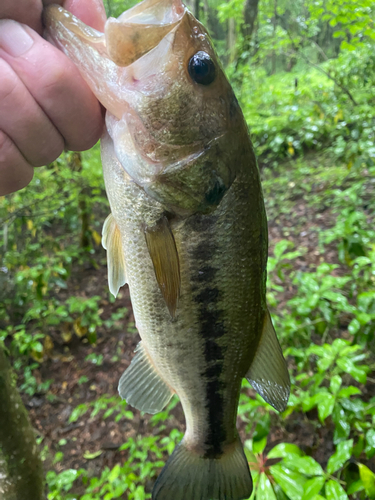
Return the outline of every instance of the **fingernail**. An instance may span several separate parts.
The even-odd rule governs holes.
[[[23,26],[15,21],[11,20],[0,20],[0,48],[4,50],[12,56],[14,57],[18,57],[22,55],[30,49],[34,42],[33,38],[27,33]]]

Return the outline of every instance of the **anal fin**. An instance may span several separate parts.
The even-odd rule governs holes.
[[[120,231],[112,214],[110,214],[106,219],[103,226],[102,235],[102,245],[107,251],[108,279],[110,292],[116,297],[120,288],[126,283],[125,266],[125,260]]]
[[[152,414],[160,412],[167,404],[172,396],[172,390],[164,381],[156,371],[152,363],[141,342],[140,342],[135,350],[136,354],[133,359],[130,365],[125,371],[120,379],[118,388],[120,396],[127,401],[128,404],[141,411]]]
[[[263,328],[259,344],[252,363],[246,375],[247,379],[253,387],[263,398],[268,403],[280,412],[285,410],[288,400],[290,392],[290,379],[286,363],[271,320],[269,313],[267,309],[265,316]]]

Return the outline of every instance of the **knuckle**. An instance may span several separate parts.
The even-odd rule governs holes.
[[[20,82],[16,74],[6,62],[0,59],[0,72],[1,76],[0,81],[0,102],[4,102],[9,100],[12,96],[19,88]]]
[[[2,131],[0,129],[0,163],[1,165],[5,164],[8,160],[11,153],[12,147],[13,146],[12,142],[8,136]]]
[[[64,149],[64,144],[61,138],[61,141],[55,141],[47,147],[43,148],[40,152],[40,158],[33,166],[37,167],[50,164],[58,158]]]
[[[69,60],[60,58],[62,57],[56,57],[49,60],[47,63],[40,73],[40,78],[39,82],[41,90],[45,97],[53,99],[57,96],[63,98],[66,96],[67,92],[72,86],[72,82],[77,76],[74,71]]]

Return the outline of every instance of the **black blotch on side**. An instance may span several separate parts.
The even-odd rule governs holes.
[[[221,360],[217,360],[204,371],[204,373],[205,377],[210,378],[214,378],[218,377],[221,373],[223,368],[223,361]]]
[[[205,381],[206,387],[206,404],[208,415],[208,432],[205,442],[205,458],[213,458],[220,457],[223,452],[223,445],[226,439],[226,433],[224,423],[223,383],[220,379],[224,363],[224,350],[217,341],[225,334],[224,315],[220,302],[220,290],[216,285],[215,280],[218,270],[210,264],[214,255],[221,250],[210,236],[210,229],[214,227],[215,221],[207,217],[195,218],[194,228],[206,226],[207,238],[201,240],[192,252],[192,257],[197,265],[198,272],[193,278],[192,289],[198,310],[201,337],[204,343],[204,356],[206,367],[201,374]]]
[[[206,451],[204,457],[207,458],[217,458],[223,454],[222,444],[225,442],[226,434],[223,424],[223,413],[221,410],[223,403],[223,399],[221,394],[222,384],[217,378],[207,383],[207,394],[209,394],[208,416],[209,422],[208,433],[205,444],[207,445]]]
[[[219,360],[223,360],[223,353],[222,348],[218,345],[216,341],[212,339],[206,339],[204,349],[204,353],[206,362],[209,363],[214,362]]]
[[[200,232],[205,232],[209,230],[216,222],[218,218],[216,215],[209,215],[195,214],[187,219],[186,224],[189,229],[193,231]]]
[[[205,198],[206,202],[210,205],[218,205],[222,199],[225,194],[227,190],[225,185],[221,179],[217,179],[215,182],[214,186],[207,192],[206,191]]]

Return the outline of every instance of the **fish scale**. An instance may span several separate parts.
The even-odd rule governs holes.
[[[141,339],[131,363],[120,379],[118,392],[128,403],[141,411],[156,413],[164,408],[174,393],[180,398],[186,421],[186,434],[165,465],[154,486],[152,500],[241,500],[251,496],[252,482],[248,464],[236,428],[236,419],[242,379],[246,378],[266,401],[280,411],[286,408],[290,386],[288,371],[266,305],[267,224],[258,168],[242,112],[217,58],[206,30],[183,5],[180,0],[146,0],[116,20],[109,18],[103,34],[89,28],[58,6],[50,6],[44,11],[48,37],[74,61],[95,94],[106,108],[106,130],[100,143],[105,184],[111,211],[103,226],[103,245],[107,251],[109,289],[115,296],[126,281],[129,286],[136,324]]]

